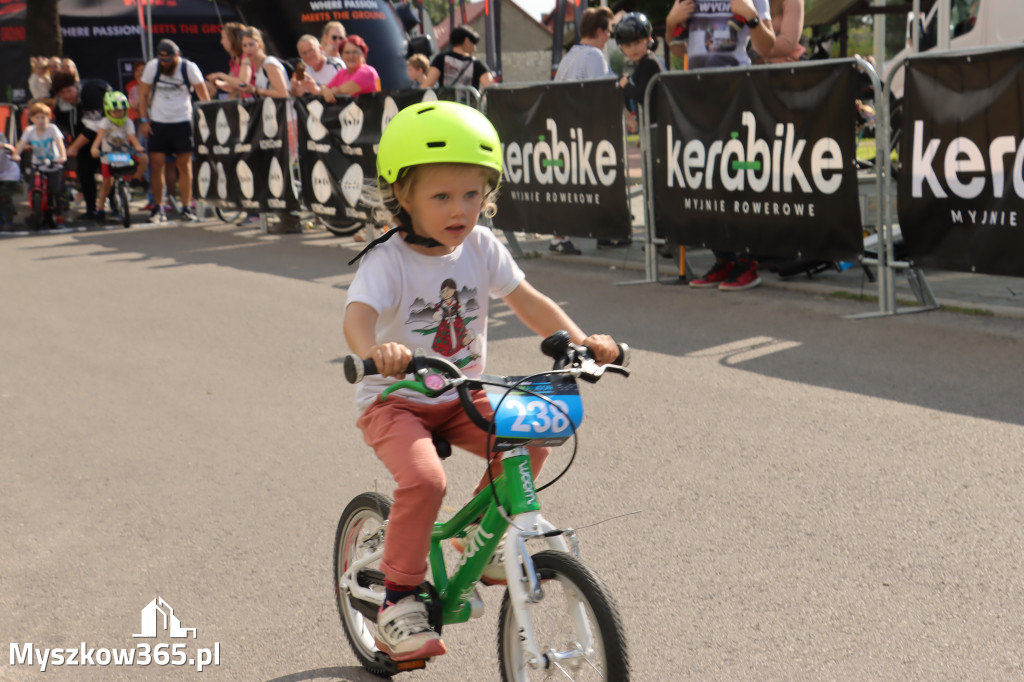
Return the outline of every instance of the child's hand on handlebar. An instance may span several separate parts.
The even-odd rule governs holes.
[[[595,360],[600,364],[605,364],[614,362],[619,357],[619,349],[616,343],[610,335],[602,334],[589,335],[584,339],[582,345],[590,348],[594,355]]]
[[[371,347],[365,359],[372,359],[376,365],[380,375],[400,379],[405,375],[407,368],[413,357],[411,350],[405,345],[393,342],[382,344]]]

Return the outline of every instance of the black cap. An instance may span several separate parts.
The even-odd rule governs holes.
[[[454,46],[457,45],[461,45],[467,38],[470,39],[473,44],[477,44],[481,38],[476,31],[469,27],[464,25],[459,25],[451,32],[450,39],[450,44]]]
[[[164,54],[175,55],[180,54],[180,49],[176,43],[168,39],[163,39],[158,44],[156,52],[158,54]]]

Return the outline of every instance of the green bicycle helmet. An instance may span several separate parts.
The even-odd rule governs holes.
[[[492,124],[481,112],[468,106],[448,101],[420,102],[401,110],[388,124],[380,140],[377,161],[378,175],[389,184],[395,182],[407,167],[431,163],[462,163],[479,165],[495,172],[499,180],[502,168],[502,155],[500,139]]]
[[[104,94],[103,105],[104,114],[110,121],[119,126],[123,125],[125,120],[129,104],[127,97],[121,91],[109,91]],[[111,112],[120,110],[123,114],[119,117],[114,117]]]

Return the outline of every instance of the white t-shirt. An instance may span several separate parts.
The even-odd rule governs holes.
[[[729,28],[728,22],[732,15],[728,8],[730,3],[720,0],[696,0],[695,12],[687,23],[688,40],[687,45],[689,68],[696,69],[713,67],[746,66],[751,63],[747,51],[750,29],[744,26],[738,33]],[[768,0],[752,0],[759,17],[762,21],[771,19]],[[724,11],[719,10],[724,6]]]
[[[104,137],[100,144],[101,153],[119,152],[128,153],[132,153],[133,149],[128,136],[135,135],[135,127],[132,121],[126,117],[124,124],[119,126],[115,124],[107,118],[105,116],[98,127],[104,131]]]
[[[267,73],[268,69],[275,69],[279,70],[283,81],[287,84],[288,79],[283,64],[275,57],[267,56],[264,61],[260,70],[256,72],[255,84],[254,85],[256,89],[270,89],[270,82]]]
[[[34,124],[30,126],[22,133],[22,139],[28,143],[32,150],[31,164],[34,168],[58,163],[59,158],[59,149],[57,145],[58,140],[62,141],[64,137],[59,128],[50,122],[41,134],[37,130]]]
[[[555,81],[568,81],[585,80],[606,77],[614,75],[609,66],[603,52],[597,47],[580,43],[573,46],[562,60],[555,76]]]
[[[319,86],[324,86],[328,84],[340,70],[345,68],[344,64],[340,59],[332,57],[325,57],[324,65],[319,71],[313,70],[307,63],[306,71]]]
[[[480,377],[485,367],[489,299],[500,299],[514,291],[526,277],[505,247],[487,227],[476,226],[461,245],[446,256],[427,256],[416,252],[398,235],[367,252],[348,291],[347,305],[356,302],[368,305],[378,313],[375,335],[377,343],[398,342],[412,349],[423,348],[427,355],[444,357],[460,367],[467,376]],[[361,410],[366,408],[395,380],[378,376],[368,376],[356,387],[356,401]],[[396,395],[423,403],[457,399],[455,392],[433,399],[403,388]]]
[[[161,123],[171,123],[190,122],[192,118],[192,103],[190,86],[183,81],[181,64],[176,64],[170,74],[161,73],[158,82],[156,78],[160,62],[154,58],[146,64],[141,78],[141,82],[154,86],[152,99],[147,113],[150,121]],[[198,65],[188,60],[184,70],[189,84],[196,85],[205,82]]]

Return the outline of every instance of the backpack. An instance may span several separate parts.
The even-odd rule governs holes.
[[[194,89],[194,85],[188,79],[186,68],[191,62],[182,57],[179,57],[179,75],[186,90],[190,92]],[[161,72],[159,66],[156,71],[156,76],[152,85],[153,91],[155,93],[159,80],[160,82]]]

